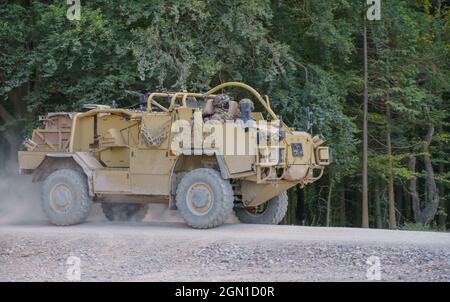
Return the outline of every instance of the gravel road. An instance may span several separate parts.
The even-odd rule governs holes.
[[[111,223],[103,219],[91,220],[84,224],[67,227],[56,227],[42,221],[31,222],[18,225],[0,225],[0,281],[67,281],[67,271],[73,267],[67,263],[68,257],[73,256],[80,258],[80,281],[368,281],[367,270],[378,266],[374,257],[371,264],[366,263],[370,256],[378,257],[381,281],[450,281],[450,233],[414,232],[348,228],[336,228],[227,224],[216,229],[198,230],[189,228],[175,218],[174,222]]]

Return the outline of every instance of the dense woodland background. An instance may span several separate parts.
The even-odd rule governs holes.
[[[284,223],[293,224],[361,227],[363,63],[363,26],[366,0],[185,0],[181,1],[135,0],[81,0],[81,20],[68,21],[66,0],[48,1],[18,1],[0,0],[0,167],[5,168],[9,158],[13,158],[23,139],[38,124],[37,117],[49,111],[78,111],[83,103],[109,103],[116,100],[120,106],[129,106],[137,101],[124,95],[124,89],[151,91],[159,89],[203,91],[223,81],[243,81],[257,88],[261,93],[270,95],[272,105],[288,125],[305,130],[307,106],[313,110],[314,122],[313,132],[323,134],[332,148],[335,161],[320,181],[302,191],[295,189],[290,191],[291,204]],[[450,18],[447,5],[442,0],[381,0],[381,21],[368,21],[369,109],[369,227],[388,228],[444,229],[449,226],[447,215],[450,209],[449,41]],[[389,204],[396,208],[389,217]]]

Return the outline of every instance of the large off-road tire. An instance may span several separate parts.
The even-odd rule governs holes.
[[[279,224],[282,220],[287,212],[288,200],[288,196],[286,192],[284,192],[279,195],[273,198],[264,204],[258,207],[250,208],[241,208],[235,209],[236,215],[242,223],[257,224]]]
[[[232,213],[234,198],[232,186],[229,182],[221,177],[220,173],[215,170],[206,168],[198,168],[184,175],[177,187],[176,196],[176,203],[178,210],[188,225],[194,228],[199,228],[203,229],[216,227],[224,223]]]
[[[119,203],[110,203],[104,202],[101,204],[104,215],[107,219],[111,221],[142,221],[145,217],[147,213],[149,208],[147,204],[141,204]]]
[[[44,211],[52,224],[63,226],[78,224],[84,222],[89,215],[92,205],[92,201],[88,192],[88,186],[86,176],[77,171],[69,169],[62,169],[54,172],[47,177],[44,182],[41,193],[42,206]]]

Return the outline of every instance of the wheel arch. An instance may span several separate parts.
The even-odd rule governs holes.
[[[175,197],[177,186],[184,174],[195,169],[200,168],[211,168],[217,170],[221,175],[223,179],[229,179],[230,175],[222,157],[218,154],[214,153],[213,155],[182,155],[178,156],[170,171],[169,188],[169,208],[176,209],[175,201]]]
[[[87,177],[88,182],[89,194],[91,197],[94,196],[93,179],[93,167],[87,164],[85,160],[83,160],[82,155],[75,153],[51,153],[47,154],[40,164],[35,170],[33,174],[33,182],[43,181],[52,173],[57,170],[64,169],[70,169],[75,170],[81,173]],[[88,156],[93,158],[96,161],[92,156],[88,155]]]

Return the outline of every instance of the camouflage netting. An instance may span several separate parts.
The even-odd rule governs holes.
[[[155,128],[146,128],[144,124],[142,124],[140,129],[140,133],[142,137],[145,141],[148,146],[156,147],[160,146],[165,139],[167,139],[170,127],[170,125],[171,121],[169,120],[160,126]]]

